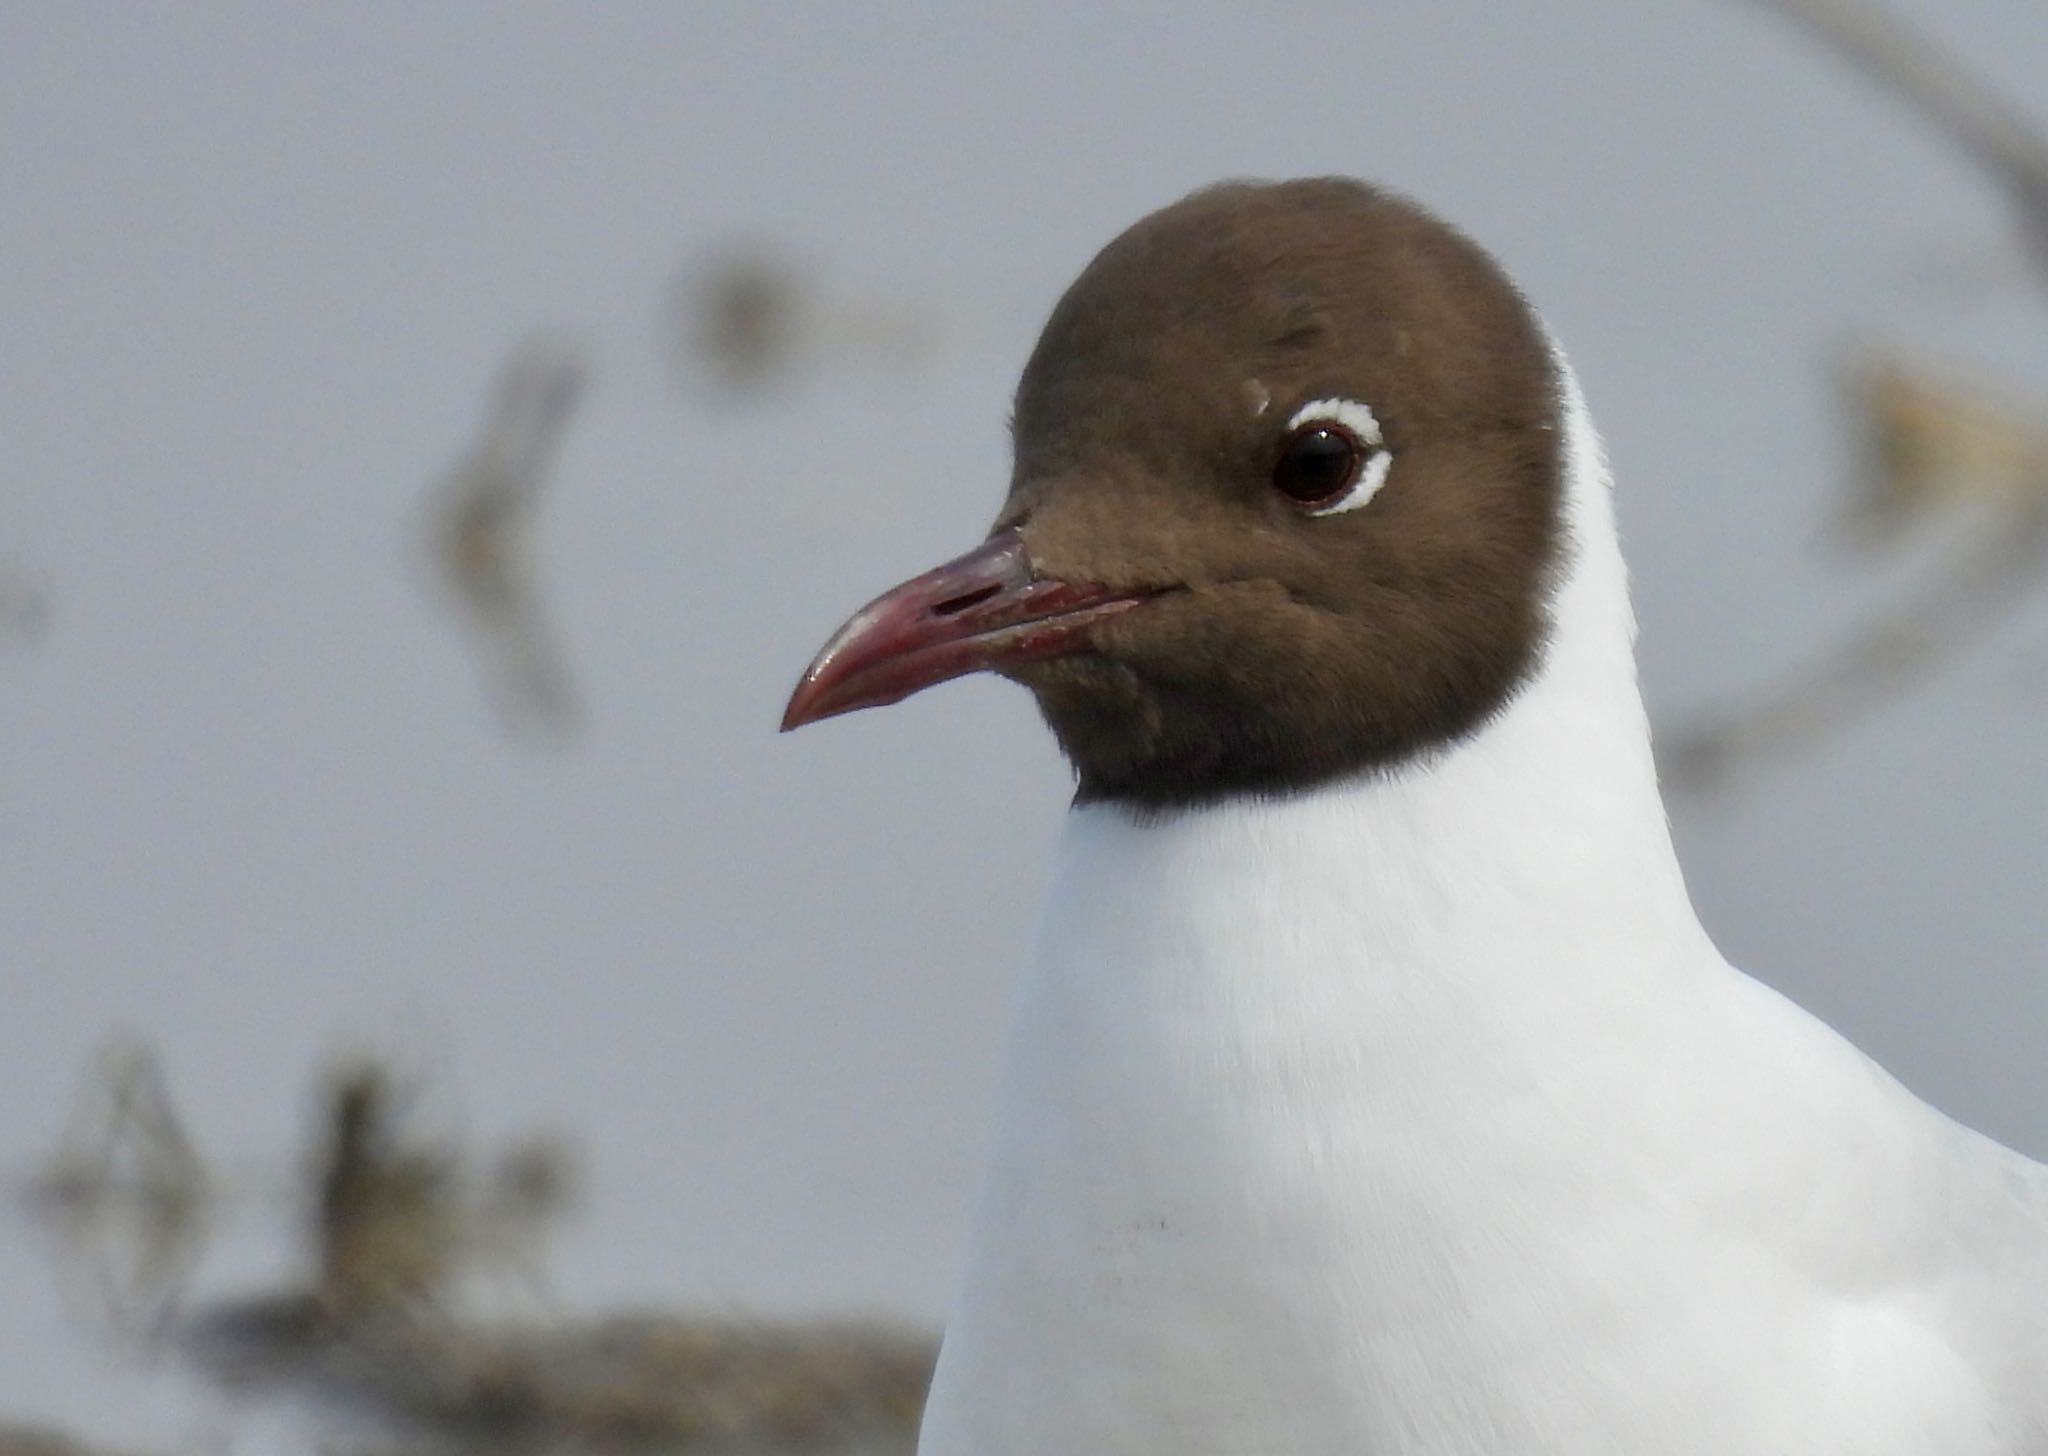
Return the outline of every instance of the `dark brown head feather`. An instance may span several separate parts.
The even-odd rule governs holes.
[[[1022,525],[1037,570],[1047,576],[1160,590],[1158,598],[1099,627],[1090,653],[1018,668],[1079,773],[1081,797],[1166,807],[1233,795],[1283,793],[1397,762],[1468,734],[1498,709],[1535,668],[1546,632],[1549,581],[1561,550],[1560,384],[1546,340],[1523,299],[1480,248],[1410,203],[1351,180],[1320,179],[1211,187],[1144,219],[1103,249],[1057,305],[1022,376],[1015,408],[1016,473],[1001,523]],[[1393,458],[1384,489],[1363,509],[1312,517],[1272,489],[1272,471],[1291,418],[1307,402],[1334,397],[1360,401],[1374,412]]]

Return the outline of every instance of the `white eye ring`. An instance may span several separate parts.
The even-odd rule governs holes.
[[[1306,403],[1288,421],[1287,430],[1292,431],[1313,420],[1328,419],[1342,426],[1371,451],[1351,488],[1334,500],[1307,513],[1314,516],[1327,516],[1355,510],[1369,503],[1385,483],[1391,464],[1391,452],[1384,448],[1384,434],[1370,406],[1358,401],[1340,398],[1327,398]]]

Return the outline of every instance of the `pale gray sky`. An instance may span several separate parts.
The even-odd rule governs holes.
[[[0,649],[0,1163],[41,1155],[93,1045],[119,1027],[156,1040],[202,1143],[238,1164],[277,1171],[301,1129],[307,1074],[337,1038],[388,1041],[446,1067],[466,1116],[487,1130],[552,1123],[588,1138],[594,1202],[560,1261],[572,1305],[699,1299],[758,1309],[879,1308],[935,1319],[952,1276],[1009,970],[1022,948],[1067,781],[1021,690],[980,681],[778,739],[781,700],[821,637],[874,591],[977,540],[1004,489],[1007,395],[1045,310],[1094,249],[1141,213],[1218,176],[1348,172],[1399,185],[1464,225],[1506,261],[1568,345],[1613,451],[1653,709],[1666,717],[1770,673],[1885,591],[1820,536],[1846,462],[1824,352],[1869,337],[1992,368],[2048,399],[2048,311],[2017,271],[1993,194],[1886,98],[1741,0],[1134,6],[11,6],[0,12],[0,552],[47,587],[42,640]],[[1730,956],[1842,1025],[1937,1103],[2037,1153],[2048,1151],[2047,608],[2037,605],[1992,648],[1742,800],[1679,823],[1695,897]],[[580,339],[594,370],[544,515],[543,571],[591,721],[569,753],[504,740],[415,536],[427,489],[468,443],[504,353],[540,325]],[[944,353],[925,372],[822,368],[761,399],[727,403],[669,371],[668,288],[684,261],[736,235],[771,240],[859,295],[929,299],[944,311]],[[97,1372],[59,1340],[39,1249],[1,1230],[0,1313],[0,1411],[109,1420]],[[2032,0],[1905,5],[2047,123],[2048,8]],[[1958,297],[1932,273],[2010,272]]]

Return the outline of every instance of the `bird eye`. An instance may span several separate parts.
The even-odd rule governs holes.
[[[1297,427],[1285,441],[1273,475],[1273,486],[1284,495],[1301,505],[1314,506],[1326,504],[1341,496],[1357,479],[1366,456],[1362,445],[1349,430],[1332,421],[1314,420]]]
[[[1378,421],[1369,407],[1356,400],[1332,398],[1315,401],[1301,407],[1293,416],[1273,472],[1273,487],[1315,517],[1355,510],[1371,501],[1385,482],[1392,459]]]

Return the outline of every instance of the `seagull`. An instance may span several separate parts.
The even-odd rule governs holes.
[[[1695,916],[1670,839],[1633,658],[1634,626],[1602,449],[1571,368],[1530,304],[1482,249],[1405,198],[1345,178],[1215,185],[1144,218],[1105,247],[1058,302],[1021,376],[1009,496],[982,546],[877,598],[834,635],[797,685],[784,727],[891,702],[962,673],[989,669],[1027,686],[1077,774],[1036,941],[1020,975],[985,1180],[921,1433],[921,1456],[1813,1456],[2040,1456],[2048,1451],[2048,1170],[1939,1115],[1823,1023],[1724,961]]]

